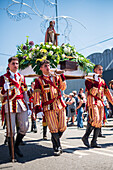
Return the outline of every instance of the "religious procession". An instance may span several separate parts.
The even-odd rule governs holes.
[[[102,53],[96,53],[92,54],[87,57],[76,51],[76,48],[68,43],[65,43],[61,41],[60,37],[64,36],[66,40],[68,36],[71,25],[69,21],[70,17],[66,16],[57,17],[57,8],[56,9],[56,17],[47,18],[47,16],[40,14],[44,19],[41,25],[41,28],[44,32],[43,42],[35,43],[26,35],[26,43],[23,42],[16,46],[17,49],[16,54],[8,57],[6,71],[0,75],[0,135],[2,135],[0,147],[1,151],[0,164],[12,163],[16,164],[15,168],[18,168],[16,163],[26,163],[35,161],[40,159],[39,169],[46,169],[46,162],[49,165],[47,169],[52,169],[54,164],[56,169],[58,163],[58,169],[71,169],[81,169],[80,164],[83,170],[88,168],[93,170],[98,160],[104,160],[104,157],[113,157],[112,152],[113,140],[111,141],[113,126],[113,94],[112,61],[112,50],[106,50]],[[36,14],[33,9],[33,4],[37,10],[34,0],[32,6],[12,0],[14,2],[6,8],[8,15],[14,19],[20,20],[21,17],[25,18],[30,16],[25,12],[20,11],[23,6],[29,7]],[[19,15],[11,13],[9,9],[17,4],[21,4]],[[58,30],[58,21],[63,20],[65,20],[67,26],[63,32]],[[73,163],[74,159],[76,154],[76,161],[80,161],[75,168],[75,164],[71,167]],[[29,169],[36,169],[35,162],[30,165]],[[44,163],[41,162],[41,158],[45,158]],[[47,1],[52,6],[54,3]],[[98,155],[103,156],[98,159]],[[68,164],[68,168],[63,164]],[[97,166],[99,169],[104,169],[98,166]],[[60,166],[60,162],[62,162],[62,166]],[[83,27],[85,26],[78,22]],[[90,161],[93,162],[89,165]],[[57,6],[57,0],[55,4]],[[52,162],[50,160],[52,156]],[[38,145],[39,151],[37,148]]]
[[[60,140],[67,127],[71,125],[73,126],[76,118],[78,128],[83,128],[83,122],[86,116],[87,125],[86,132],[81,139],[85,146],[88,147],[101,148],[101,145],[97,144],[97,140],[98,136],[103,137],[101,130],[102,124],[106,122],[109,110],[109,101],[113,106],[113,97],[105,82],[102,78],[103,68],[101,65],[94,65],[94,72],[84,76],[85,80],[85,94],[83,88],[80,88],[78,95],[76,90],[68,94],[65,94],[64,91],[66,88],[66,78],[62,70],[55,69],[53,74],[50,67],[50,61],[44,58],[43,60],[37,59],[39,63],[39,70],[43,73],[37,78],[31,82],[31,88],[27,91],[27,85],[24,76],[17,72],[19,67],[19,58],[15,56],[8,58],[8,64],[7,73],[6,73],[0,77],[0,85],[2,100],[2,120],[6,125],[6,137],[4,143],[8,145],[10,158],[13,162],[18,160],[16,156],[23,157],[23,154],[19,147],[20,144],[24,143],[23,139],[28,129],[29,125],[28,116],[31,116],[31,132],[37,133],[37,125],[36,121],[37,117],[42,118],[43,130],[43,139],[47,141],[47,126],[51,135],[51,139],[53,147],[53,152],[54,156],[60,156],[63,152]],[[45,37],[45,43],[50,43],[57,46],[57,35],[54,28],[55,21],[50,21],[50,25],[47,29]],[[93,137],[90,145],[88,139],[92,131],[94,131]],[[15,126],[17,130],[16,140],[14,140],[15,132]],[[28,43],[32,46],[33,41]],[[72,122],[69,125],[69,119]],[[63,91],[63,97],[61,92],[61,91]],[[23,45],[23,50],[25,47]]]

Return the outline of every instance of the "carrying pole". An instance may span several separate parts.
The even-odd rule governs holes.
[[[11,140],[11,144],[12,158],[12,162],[14,162],[14,147],[13,136],[12,129],[11,116],[10,110],[9,99],[9,89],[7,89],[7,95],[8,109],[9,120],[10,130],[10,134]]]

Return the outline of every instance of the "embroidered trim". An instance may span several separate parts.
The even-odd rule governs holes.
[[[34,92],[41,92],[41,90],[39,89],[35,89]]]

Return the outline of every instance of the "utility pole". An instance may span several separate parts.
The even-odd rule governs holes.
[[[56,12],[56,30],[58,34],[58,13],[57,4],[57,0],[55,0],[55,2],[56,6],[55,4]]]

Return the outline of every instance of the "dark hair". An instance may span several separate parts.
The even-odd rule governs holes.
[[[83,87],[82,89],[81,87],[79,91],[84,90]]]
[[[54,22],[52,21],[48,22],[50,23]]]
[[[77,93],[77,91],[72,91],[72,92],[75,96]]]
[[[10,57],[8,60],[8,64],[9,63],[13,60],[19,61],[19,59],[17,57],[13,56],[14,57]]]
[[[8,68],[7,66],[6,71],[10,70],[9,66]]]
[[[50,64],[49,60],[42,60],[44,61],[40,62],[40,67],[45,64]]]
[[[34,80],[33,82],[32,80],[31,85],[36,82]]]
[[[99,67],[103,67],[100,65],[95,65],[94,68],[94,70]]]
[[[80,94],[77,95],[81,98],[79,99],[83,99],[82,95]]]

